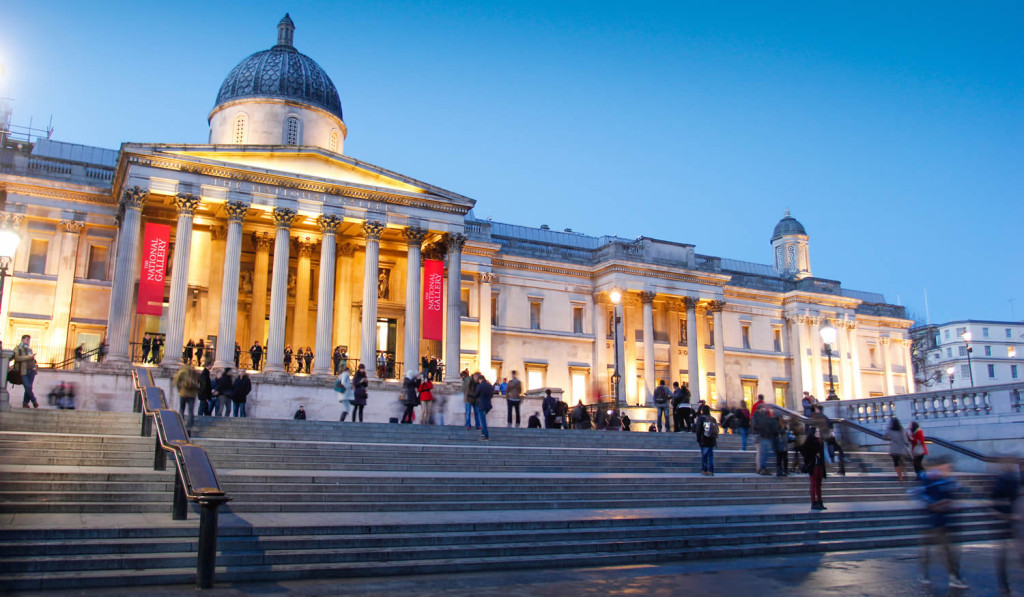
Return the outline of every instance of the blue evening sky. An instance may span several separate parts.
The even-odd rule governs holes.
[[[770,264],[769,234],[787,207],[810,233],[812,272],[856,289],[878,291],[924,320],[926,287],[932,320],[1024,318],[1024,280],[1021,276],[1024,166],[1024,4],[1016,2],[468,2],[444,1],[364,2],[72,2],[0,0],[0,93],[14,97],[14,124],[44,124],[52,114],[55,139],[114,148],[125,142],[207,142],[207,117],[223,77],[245,56],[275,44],[277,22],[288,11],[296,23],[295,45],[322,65],[339,89],[349,131],[346,154],[475,198],[477,216],[513,223],[631,237],[642,235],[694,244],[701,253]]]

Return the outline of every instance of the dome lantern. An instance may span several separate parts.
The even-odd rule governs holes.
[[[780,276],[791,279],[800,279],[812,276],[810,267],[809,252],[809,238],[803,225],[792,216],[787,208],[784,216],[775,226],[771,239],[775,268]]]

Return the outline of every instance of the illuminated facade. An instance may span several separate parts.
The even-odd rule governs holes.
[[[598,237],[478,220],[472,215],[474,200],[344,155],[345,126],[337,91],[325,73],[292,45],[294,27],[287,17],[278,26],[278,44],[243,60],[225,79],[210,117],[209,145],[125,144],[116,152],[43,140],[33,143],[6,140],[0,157],[4,223],[19,230],[22,240],[0,317],[4,341],[28,332],[37,338],[43,360],[62,361],[81,343],[88,350],[108,338],[108,368],[125,367],[146,332],[164,338],[169,348],[199,337],[214,344],[217,365],[231,363],[235,341],[245,350],[254,342],[269,346],[264,381],[280,374],[284,346],[314,348],[314,375],[328,373],[332,348],[343,345],[353,359],[375,359],[381,353],[395,355],[394,375],[415,366],[423,355],[440,357],[451,380],[465,367],[499,379],[517,370],[527,387],[560,386],[574,400],[609,393],[614,359],[611,290],[622,292],[621,350],[624,397],[629,404],[646,404],[657,379],[690,382],[695,394],[714,403],[760,394],[793,405],[804,389],[825,396],[828,366],[817,330],[827,320],[839,330],[832,369],[840,398],[912,392],[908,326],[902,307],[887,304],[879,294],[852,291],[811,274],[808,233],[787,213],[771,235],[771,266],[698,254],[693,245],[647,238]],[[143,227],[147,222],[170,225],[172,246],[161,316],[134,315]],[[422,258],[445,261],[444,341],[420,341]],[[178,348],[164,353],[163,365],[178,363]]]

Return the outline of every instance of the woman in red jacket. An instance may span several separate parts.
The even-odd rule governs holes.
[[[922,429],[915,420],[910,425],[912,453],[912,458],[915,474],[919,477],[923,474],[924,470],[923,465],[923,458],[928,455],[928,450],[925,444],[925,436]]]
[[[421,424],[431,424],[432,420],[432,410],[433,400],[432,391],[433,385],[428,375],[421,376],[421,382],[418,388],[420,394],[421,408]]]

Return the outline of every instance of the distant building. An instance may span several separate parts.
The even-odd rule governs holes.
[[[946,323],[913,327],[910,332],[914,345],[914,359],[915,377],[918,391],[971,387],[972,383],[977,386],[1019,382],[1024,368],[1024,355],[1020,352],[1024,343],[1024,322],[1016,321],[959,320]],[[969,333],[969,342],[965,341],[965,333]],[[968,360],[968,347],[971,351]]]
[[[836,392],[841,399],[911,392],[909,321],[902,307],[888,304],[880,294],[845,289],[840,282],[812,275],[808,231],[788,213],[773,228],[765,265],[700,254],[692,244],[649,238],[625,239],[480,220],[473,216],[475,200],[344,155],[345,125],[338,92],[326,72],[293,46],[294,25],[287,17],[279,23],[277,45],[244,58],[224,79],[211,114],[209,144],[123,144],[118,152],[57,142],[8,139],[0,150],[0,187],[5,225],[16,227],[22,238],[0,317],[4,341],[31,332],[45,360],[62,360],[80,343],[91,349],[105,336],[110,343],[109,367],[125,366],[135,357],[144,334],[166,339],[165,366],[179,361],[182,342],[200,338],[215,345],[218,364],[231,362],[233,344],[268,343],[267,372],[280,371],[283,345],[316,347],[315,373],[325,373],[334,346],[346,347],[352,363],[394,358],[385,375],[399,375],[424,355],[441,357],[450,380],[462,369],[479,370],[495,380],[518,370],[527,388],[564,387],[571,401],[611,395],[618,336],[623,398],[629,404],[647,404],[658,379],[689,383],[695,396],[715,405],[765,395],[769,401],[795,406],[805,389],[824,399],[828,391],[828,363],[818,331],[826,322],[838,329],[832,365]],[[169,225],[171,246],[160,315],[136,315],[142,234],[147,222]],[[446,263],[444,341],[420,340],[421,256]],[[613,329],[612,291],[622,294],[621,328]]]

